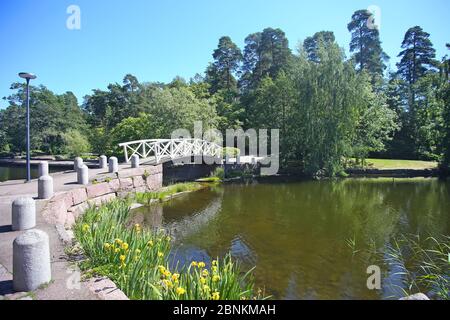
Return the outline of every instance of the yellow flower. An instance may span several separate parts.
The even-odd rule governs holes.
[[[167,279],[163,280],[163,282],[167,289],[168,288],[172,288],[173,286],[172,282],[169,280],[165,280]]]
[[[161,266],[158,267],[160,273],[163,274],[165,273],[166,269],[165,267],[161,265]]]
[[[201,279],[200,277],[200,280],[201,284],[205,284],[206,283],[206,279],[202,277]]]
[[[191,266],[196,267],[198,266],[198,263],[195,261],[194,260],[191,264]]]
[[[220,295],[219,292],[215,291],[217,292],[213,292],[211,297],[213,301],[214,300],[218,300],[220,299]]]
[[[141,251],[140,249],[136,249],[135,252],[136,255],[140,255]]]
[[[199,262],[198,265],[199,268],[204,268],[205,267],[205,263],[203,262]]]
[[[120,257],[119,258],[121,262],[124,262],[126,258],[126,256],[124,255],[120,255]]]
[[[158,253],[158,257],[162,257],[165,255],[163,253],[159,251]]]
[[[172,279],[174,282],[178,281],[180,275],[178,273],[174,273],[172,276]]]
[[[210,291],[210,287],[206,285],[203,287],[203,291],[206,293],[209,293]]]
[[[104,249],[107,250],[109,250],[111,248],[111,244],[109,243],[105,243],[104,245]]]
[[[114,252],[117,253],[121,252],[120,251],[120,248],[115,248]]]
[[[88,232],[89,230],[89,225],[87,224],[83,224],[82,229],[83,232]]]
[[[220,280],[220,276],[216,275],[215,274],[212,278],[212,281],[215,282],[216,282]]]
[[[115,243],[120,246],[123,242],[121,239],[115,239]]]
[[[211,269],[213,273],[217,272],[217,267],[216,266],[212,266],[212,268]]]
[[[167,269],[164,273],[164,276],[168,278],[171,276],[171,272],[168,270]]]
[[[147,243],[148,246],[152,247],[154,243],[153,242],[152,240],[149,240]]]
[[[121,244],[121,246],[123,250],[127,251],[129,247],[128,243],[125,242]]]
[[[213,260],[212,263],[213,266],[217,266],[218,261],[217,260]]]
[[[180,287],[179,286],[176,290],[176,292],[178,295],[182,295],[185,294],[186,290],[184,288]]]
[[[207,269],[204,269],[202,272],[202,276],[204,277],[208,277],[209,273]]]

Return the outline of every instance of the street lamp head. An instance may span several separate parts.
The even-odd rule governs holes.
[[[19,73],[19,77],[29,80],[32,79],[36,79],[36,75],[31,73],[24,72],[20,72],[22,73]]]

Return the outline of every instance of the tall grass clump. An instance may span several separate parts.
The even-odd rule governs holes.
[[[438,238],[432,237],[422,239],[418,236],[403,236],[393,242],[387,253],[387,259],[390,264],[394,266],[401,271],[395,273],[402,277],[403,286],[407,289],[401,288],[406,296],[417,291],[421,291],[425,290],[432,298],[450,300],[450,263],[449,259],[450,247],[450,236],[443,236]]]
[[[170,263],[169,256],[171,249],[170,237],[162,231],[152,232],[144,229],[139,225],[129,225],[128,220],[130,216],[129,203],[124,200],[117,200],[97,208],[89,208],[82,217],[77,220],[74,230],[77,239],[86,258],[81,265],[83,270],[90,270],[95,273],[108,276],[130,299],[159,299],[182,300],[204,299],[209,300],[230,299],[234,300],[260,298],[259,293],[255,293],[253,279],[250,271],[242,275],[238,266],[228,256],[221,260],[214,260],[209,267],[203,262],[193,262],[188,266],[182,266],[179,270],[178,263]],[[171,270],[170,265],[175,266]]]
[[[133,196],[133,200],[141,204],[148,205],[152,202],[156,200],[158,201],[162,201],[171,196],[178,193],[191,191],[195,191],[201,189],[205,187],[203,184],[195,182],[187,182],[185,183],[180,183],[176,184],[166,187],[159,191],[153,192],[137,193]]]

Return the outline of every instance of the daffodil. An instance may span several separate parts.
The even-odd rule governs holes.
[[[87,224],[83,224],[82,229],[83,232],[85,233],[89,231],[89,225]]]
[[[194,260],[191,264],[192,267],[197,267],[198,265],[199,264],[195,261]]]
[[[117,238],[116,240],[115,238],[115,243],[120,246],[121,244],[122,246],[123,241],[122,240]]]
[[[205,293],[209,293],[210,291],[210,287],[206,285],[204,287],[203,285],[203,290]]]
[[[166,270],[163,275],[167,278],[171,277],[172,274],[171,273],[169,270]]]
[[[213,292],[211,297],[213,301],[214,300],[219,300],[220,298],[220,293],[216,291],[214,292]]]
[[[120,251],[120,248],[115,248],[114,252],[117,253],[121,252]]]
[[[125,255],[120,255],[119,259],[120,259],[121,262],[125,261],[126,257]]]
[[[109,250],[111,248],[111,244],[109,243],[105,243],[104,245],[104,249],[107,250]]]
[[[205,267],[205,263],[203,262],[199,262],[198,265],[199,268],[204,268]]]
[[[128,243],[125,242],[121,244],[121,248],[125,251],[127,251],[129,247]]]
[[[206,283],[206,279],[202,277],[201,279],[200,277],[200,280],[201,284],[205,284]]]
[[[175,282],[177,282],[180,276],[178,273],[174,273],[172,276],[172,280]]]
[[[163,253],[159,251],[158,253],[158,257],[162,257],[165,255]]]
[[[217,272],[217,266],[212,266],[211,270],[212,270],[213,273]]]
[[[202,272],[202,276],[204,277],[208,277],[209,273],[207,269],[204,269]]]
[[[165,273],[166,269],[165,267],[161,265],[161,266],[158,267],[160,273],[163,274]]]
[[[152,240],[149,240],[147,243],[148,246],[152,247],[154,244]]]
[[[182,295],[185,294],[186,290],[184,288],[180,287],[179,286],[176,290],[176,292],[178,295]]]
[[[217,260],[213,260],[212,263],[213,266],[217,266],[218,262]]]

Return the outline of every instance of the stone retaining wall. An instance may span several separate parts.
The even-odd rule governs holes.
[[[110,201],[118,197],[123,197],[133,192],[140,192],[155,191],[162,187],[163,176],[162,169],[162,165],[121,170],[116,174],[103,176],[101,180],[87,186],[80,186],[79,188],[68,191],[56,193],[48,202],[42,211],[42,215],[48,223],[56,225],[62,225],[67,228],[71,228],[77,218],[91,205],[99,205]]]

